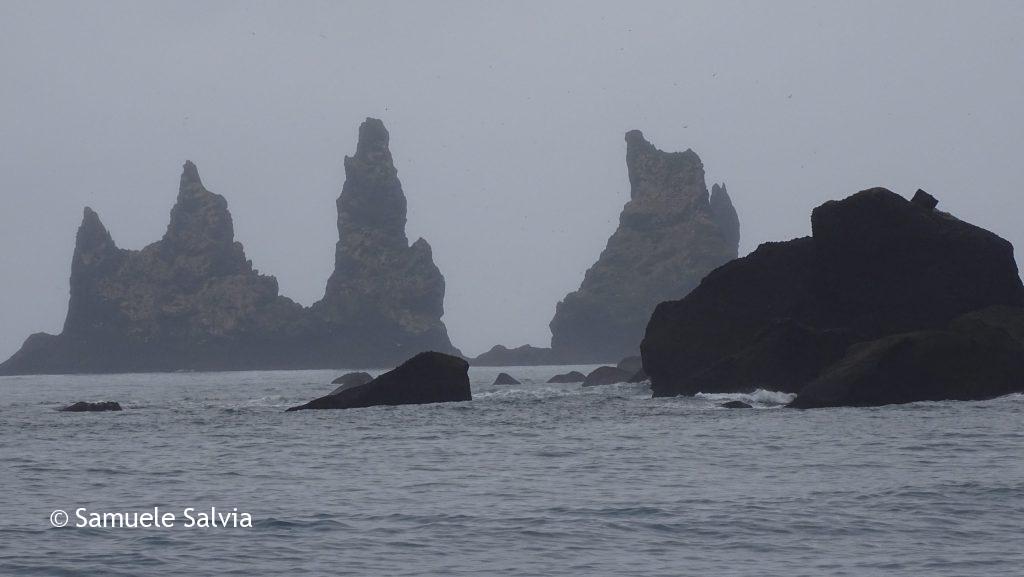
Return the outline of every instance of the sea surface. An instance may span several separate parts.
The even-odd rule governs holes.
[[[286,413],[284,409],[329,392],[335,371],[0,377],[0,575],[170,576],[175,575],[367,575],[792,576],[811,575],[1024,576],[1024,395],[983,402],[926,403],[871,409],[788,410],[780,407],[789,397],[775,392],[653,400],[645,384],[592,388],[544,383],[553,374],[581,367],[471,368],[474,401],[450,404]],[[75,509],[99,513],[153,511],[154,506],[177,517],[172,528],[76,527]],[[250,513],[253,527],[185,527],[187,508]],[[120,413],[62,413],[54,410],[77,400],[116,400],[126,408]],[[523,385],[492,387],[499,369],[513,374]],[[49,517],[56,508],[70,512],[69,526],[54,529]],[[754,410],[725,410],[717,405],[733,398],[754,403]]]

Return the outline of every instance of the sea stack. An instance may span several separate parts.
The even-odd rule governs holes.
[[[273,359],[277,349],[271,341],[278,331],[286,333],[302,329],[301,306],[279,295],[276,278],[259,274],[246,257],[242,245],[234,240],[233,224],[225,198],[206,189],[194,163],[184,163],[177,197],[164,238],[137,251],[119,249],[95,211],[85,207],[82,223],[78,231],[71,270],[69,309],[61,335],[34,334],[13,357],[0,366],[0,374],[35,373],[155,371],[187,369],[222,369],[264,366]]]
[[[630,198],[621,212],[618,226],[598,260],[587,272],[579,289],[569,294],[558,304],[551,324],[553,353],[561,362],[584,363],[611,362],[637,354],[650,315],[658,303],[686,296],[708,272],[737,257],[740,233],[738,217],[724,185],[714,185],[709,194],[701,160],[694,151],[664,153],[646,140],[639,130],[626,133],[626,162],[631,189]]]
[[[814,395],[801,394],[803,406],[881,403],[890,399],[919,400],[944,398],[916,383],[927,381],[928,371],[914,372],[916,360],[941,358],[941,351],[963,350],[964,363],[1000,359],[1000,354],[976,345],[987,340],[973,335],[918,335],[887,340],[855,353],[852,345],[903,333],[946,330],[949,323],[961,315],[994,306],[1024,307],[1024,291],[1010,243],[996,235],[936,209],[936,199],[920,190],[911,201],[880,187],[818,206],[811,215],[813,237],[762,245],[754,253],[718,268],[684,299],[659,304],[651,318],[642,347],[643,365],[650,378],[655,396],[704,393],[748,392],[760,387],[797,393],[824,374]],[[866,374],[897,380],[904,375],[908,389],[896,393],[835,392],[840,388],[861,387]],[[999,387],[953,390],[945,398],[983,397]],[[840,371],[828,369],[847,355],[854,355]],[[900,365],[896,378],[884,370]],[[993,344],[1000,351],[1011,347]]]
[[[381,120],[368,118],[361,124],[355,155],[345,158],[346,181],[337,202],[339,240],[336,246],[335,269],[328,281],[324,297],[312,307],[313,314],[327,323],[330,337],[338,347],[358,352],[357,356],[368,359],[376,366],[409,357],[426,349],[457,355],[442,321],[445,280],[432,258],[431,246],[422,237],[410,245],[405,230],[407,214],[406,200],[389,147],[389,134]]]
[[[410,246],[405,235],[406,202],[388,147],[388,134],[380,120],[369,119],[361,126],[355,155],[344,160],[347,178],[337,203],[339,239],[334,268],[323,299],[308,309],[280,295],[276,278],[259,274],[236,239],[226,199],[206,189],[194,164],[186,161],[164,238],[138,251],[119,249],[95,211],[86,208],[78,234],[72,263],[69,309],[61,335],[32,334],[18,352],[0,366],[0,374],[93,373],[193,370],[236,370],[391,366],[424,350],[456,354],[442,322],[444,279],[432,260],[430,247],[422,238]]]

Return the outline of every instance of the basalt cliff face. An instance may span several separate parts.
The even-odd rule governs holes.
[[[380,121],[369,119],[362,125],[356,156],[346,159],[347,180],[338,204],[340,237],[336,267],[324,299],[308,309],[279,294],[277,280],[257,272],[234,237],[233,223],[225,198],[204,188],[194,163],[186,162],[168,227],[162,239],[138,251],[119,249],[96,213],[87,207],[78,233],[72,262],[69,309],[61,335],[33,334],[18,352],[0,366],[0,374],[116,372],[384,366],[395,363],[420,350],[454,351],[442,323],[444,281],[431,259],[429,246],[422,240],[409,247],[404,239],[405,200],[387,149],[387,134]]]
[[[920,351],[898,361],[906,365],[888,376],[909,376],[929,354],[961,347],[976,359],[1001,358],[1001,350],[974,350],[971,337],[928,334],[889,340],[867,348],[843,370],[829,369],[847,354],[855,354],[852,345],[904,333],[942,330],[959,315],[994,306],[1024,307],[1024,292],[1010,243],[996,235],[935,209],[937,200],[920,190],[911,201],[878,187],[817,207],[812,214],[812,237],[763,245],[751,254],[716,269],[686,298],[660,304],[652,315],[642,347],[644,369],[650,375],[655,396],[699,393],[746,392],[761,388],[798,392],[823,374],[832,374],[835,388],[860,386],[852,368],[896,360],[895,349],[919,347]],[[888,397],[873,391],[872,396],[831,392],[816,403],[880,402]],[[935,392],[919,388],[889,398],[919,400],[973,395],[971,391],[952,391],[948,397],[935,397]],[[919,382],[927,381],[925,372],[918,372]]]
[[[579,290],[569,294],[558,304],[551,324],[553,355],[564,362],[611,362],[637,354],[650,315],[658,303],[683,297],[696,287],[707,273],[737,257],[740,229],[738,217],[724,186],[714,185],[709,194],[701,160],[693,150],[670,153],[659,150],[645,139],[641,132],[635,130],[626,133],[627,153],[626,161],[631,189],[630,197],[621,214],[619,225],[598,260],[587,272]]]

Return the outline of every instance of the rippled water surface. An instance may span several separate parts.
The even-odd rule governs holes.
[[[491,387],[498,369],[471,369],[474,401],[454,404],[286,413],[282,410],[330,391],[331,371],[1,378],[0,388],[0,575],[765,575],[1024,575],[1024,397],[1018,395],[981,403],[929,403],[873,409],[836,409],[801,412],[777,407],[786,397],[775,393],[653,400],[643,384],[590,388],[542,383],[565,367],[503,369],[524,382],[521,386]],[[142,512],[156,507],[178,514],[176,527],[156,529],[50,527],[53,509]],[[253,528],[184,528],[181,513],[185,507],[210,508],[251,512]],[[76,400],[109,400],[125,405],[122,413],[70,414],[53,410]],[[756,403],[755,410],[724,410],[716,405],[733,397]]]

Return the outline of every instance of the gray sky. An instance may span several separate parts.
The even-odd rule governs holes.
[[[744,254],[761,242],[808,234],[811,207],[875,185],[907,195],[922,187],[940,198],[941,207],[1023,246],[1024,180],[1024,2],[358,2],[54,2],[1,0],[0,5],[0,271],[0,357],[8,357],[31,331],[59,332],[66,311],[71,252],[83,205],[95,208],[121,248],[140,248],[163,235],[183,160],[194,159],[208,188],[227,196],[237,235],[257,268],[278,277],[283,294],[307,305],[322,296],[337,240],[335,202],[343,181],[342,156],[354,152],[358,124],[368,115],[382,118],[391,132],[391,147],[409,203],[409,236],[427,238],[448,284],[445,321],[455,344],[474,355],[496,343],[548,345],[554,304],[579,283],[603,247],[628,196],[623,133],[637,127],[662,150],[695,149],[703,160],[710,181],[726,181],[741,218]]]

